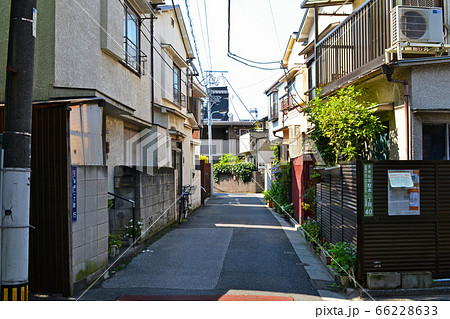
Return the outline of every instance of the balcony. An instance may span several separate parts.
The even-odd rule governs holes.
[[[186,98],[185,94],[182,93],[178,88],[174,87],[173,90],[173,99],[174,103],[181,107],[186,107]]]
[[[322,88],[324,94],[331,92],[360,77],[369,74],[380,67],[384,62],[385,49],[389,48],[390,44],[390,30],[389,21],[390,0],[368,0],[350,15],[331,32],[327,36],[317,43],[316,59],[316,63],[318,70],[317,79],[318,87]]]
[[[287,114],[288,111],[296,107],[300,106],[300,101],[301,101],[297,96],[296,94],[289,94],[287,95],[281,99],[281,112],[282,110],[283,114]]]

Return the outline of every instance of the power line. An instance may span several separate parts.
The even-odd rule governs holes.
[[[208,56],[208,52],[206,48],[206,43],[204,34],[203,25],[201,17],[200,8],[197,2],[197,10],[200,22],[200,28],[202,37],[203,47],[206,56],[207,54]],[[211,64],[211,60],[209,57],[209,68],[212,69]],[[207,57],[207,61],[208,63],[208,59]]]
[[[255,122],[257,121],[253,115],[249,110],[237,93],[234,89],[230,82],[229,81],[225,76],[221,76],[220,78],[223,78],[228,84],[234,93],[238,98],[241,103],[253,119]]]
[[[273,11],[271,3],[271,0],[268,0],[269,5],[272,18],[272,20],[274,27],[275,33],[277,40],[280,52],[281,55],[282,53],[282,48],[281,50],[280,40],[278,34],[278,33],[276,25]]]
[[[188,18],[190,24],[192,37],[194,42],[194,45],[197,56],[197,60],[199,65],[200,71],[202,78],[204,77],[203,72],[202,66],[201,64],[200,57],[199,53],[195,36],[194,31],[193,24],[190,13],[189,7],[188,0],[185,0],[186,10]]]
[[[266,67],[262,67],[250,64],[250,63],[263,65],[261,64],[277,64],[281,66],[281,61],[262,62],[256,61],[251,60],[232,53],[230,47],[231,37],[230,32],[231,34],[231,0],[228,0],[228,45],[227,56],[247,66],[263,70],[277,70],[280,68],[271,67],[273,68]]]
[[[210,69],[212,69],[211,55],[210,42],[209,30],[208,21],[208,17],[206,5],[206,1],[204,0],[203,0],[204,4],[205,16],[206,25],[207,37],[208,49],[209,55]]]

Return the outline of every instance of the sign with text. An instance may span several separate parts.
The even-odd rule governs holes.
[[[416,215],[420,215],[420,170],[388,170],[388,215],[393,216],[403,215],[407,216]]]
[[[72,221],[75,222],[77,221],[77,168],[76,166],[72,166]]]
[[[367,217],[372,217],[373,215],[373,164],[369,163],[367,164],[363,164],[363,168],[364,190],[364,216]]]

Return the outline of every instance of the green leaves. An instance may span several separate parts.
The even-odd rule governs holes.
[[[217,182],[219,181],[219,176],[222,174],[231,174],[240,178],[244,182],[251,182],[252,172],[256,170],[255,164],[249,162],[245,162],[240,158],[231,154],[224,154],[220,159],[219,163],[213,164],[213,171],[214,181]]]
[[[349,86],[340,90],[334,95],[327,98],[326,101],[322,99],[319,90],[315,99],[309,102],[309,106],[305,111],[312,126],[309,132],[310,136],[315,143],[326,164],[336,164],[340,159],[347,161],[363,157],[367,154],[367,145],[372,142],[378,132],[379,134],[384,128],[379,119],[369,108],[371,104],[363,100],[364,90],[355,90],[354,86]]]
[[[331,244],[331,248],[329,251],[332,258],[330,267],[339,274],[342,275],[347,275],[353,272],[357,259],[357,252],[355,246],[346,242],[339,242],[335,244]]]

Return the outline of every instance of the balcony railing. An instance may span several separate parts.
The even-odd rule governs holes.
[[[145,73],[145,64],[147,61],[147,55],[134,44],[128,37],[124,37],[124,48],[125,52],[124,57],[124,62],[133,69],[137,71],[140,75]]]
[[[318,69],[318,87],[325,87],[333,83],[338,87],[340,79],[344,78],[348,79],[359,76],[363,73],[378,67],[383,63],[385,49],[389,47],[390,43],[390,39],[389,12],[391,0],[368,0],[350,15],[322,40],[317,45],[317,56],[316,61]]]
[[[173,90],[173,97],[174,103],[175,103],[181,107],[186,107],[186,98],[185,94],[182,93],[178,88],[174,87]]]
[[[284,114],[285,113],[291,109],[299,105],[298,100],[297,102],[296,95],[294,94],[287,94],[281,101],[281,110]]]

